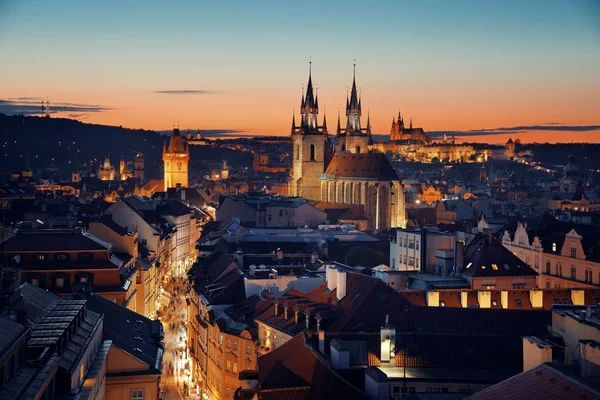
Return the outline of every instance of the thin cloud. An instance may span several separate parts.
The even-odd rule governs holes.
[[[27,100],[20,100],[16,99],[0,99],[0,112],[9,115],[21,114],[26,115],[38,115],[42,113],[42,109],[41,104],[45,99],[28,98]],[[111,107],[96,105],[72,103],[68,103],[64,102],[60,103],[54,103],[50,101],[50,110],[51,114],[59,112],[82,113],[96,113],[111,110]]]
[[[178,95],[200,95],[211,94],[216,93],[212,91],[200,90],[160,90],[158,91],[154,91],[153,93],[157,94]]]
[[[478,136],[493,135],[518,134],[533,131],[553,131],[576,132],[584,132],[600,130],[600,125],[583,125],[579,126],[571,125],[562,125],[554,123],[548,123],[544,125],[519,126],[511,127],[504,127],[484,129],[463,131],[436,131],[428,132],[428,135],[433,138],[441,138],[444,134],[448,135],[465,136]]]

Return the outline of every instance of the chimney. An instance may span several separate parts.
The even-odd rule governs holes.
[[[350,366],[350,355],[349,346],[343,341],[337,338],[336,338],[331,341],[330,346],[330,351],[331,365],[333,369],[348,369]]]
[[[536,367],[541,364],[552,361],[552,346],[545,341],[539,338],[531,336],[526,336],[522,338],[523,344],[523,371],[526,371]]]
[[[389,315],[386,315],[385,326],[381,327],[380,333],[381,345],[381,362],[384,363],[393,362],[395,355],[395,328],[389,325]]]
[[[334,266],[327,266],[326,269],[326,274],[327,288],[329,291],[333,291],[337,286],[337,275],[338,271],[336,267]]]
[[[337,299],[339,300],[343,299],[346,295],[346,284],[347,274],[346,272],[342,270],[338,270],[337,273]]]
[[[325,332],[324,330],[320,330],[318,333],[319,349],[319,351],[322,353],[320,354],[325,354]]]
[[[243,253],[241,250],[237,250],[235,254],[235,259],[237,264],[239,268],[243,270]]]
[[[465,242],[461,240],[459,240],[455,242],[455,272],[459,272],[460,273],[464,267],[464,252]]]

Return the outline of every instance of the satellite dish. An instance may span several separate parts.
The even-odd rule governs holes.
[[[20,255],[16,255],[13,257],[13,261],[17,264],[19,264],[21,260],[21,256]]]

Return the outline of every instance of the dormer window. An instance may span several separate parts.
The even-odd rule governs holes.
[[[37,253],[34,255],[34,259],[38,262],[46,262],[47,260],[47,254],[43,253]]]
[[[577,254],[577,250],[575,246],[571,246],[570,251],[570,257],[572,258],[576,258]]]
[[[552,245],[552,251],[555,252],[557,251],[557,246],[556,242],[553,242]]]

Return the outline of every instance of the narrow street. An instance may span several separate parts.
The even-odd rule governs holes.
[[[168,307],[161,311],[161,320],[165,334],[165,352],[163,358],[163,375],[162,377],[163,399],[170,400],[178,400],[190,397],[188,396],[183,396],[184,391],[187,386],[188,372],[189,368],[186,367],[187,360],[186,347],[186,328],[185,326],[187,314],[184,291],[184,278],[174,279],[174,281],[170,280],[165,288],[166,292],[171,294],[171,301]]]

